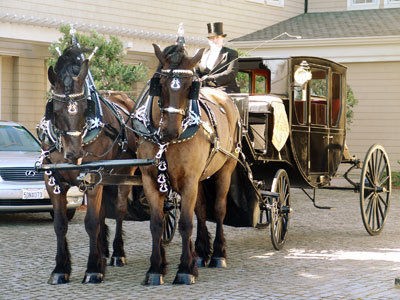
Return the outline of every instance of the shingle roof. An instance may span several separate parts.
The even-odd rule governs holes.
[[[393,8],[389,9],[359,10],[347,11],[308,13],[302,14],[260,30],[230,41],[247,41],[268,40],[284,32],[294,35],[300,35],[304,39],[340,38],[349,37],[386,36],[400,35],[400,8]],[[286,40],[290,38],[283,36],[277,40]]]

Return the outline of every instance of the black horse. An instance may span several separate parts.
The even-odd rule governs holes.
[[[51,97],[46,104],[46,115],[38,126],[38,135],[42,142],[43,160],[47,163],[59,163],[68,162],[74,164],[99,160],[107,160],[123,158],[134,158],[134,152],[136,148],[136,137],[131,131],[126,129],[130,113],[135,103],[123,93],[109,93],[108,100],[98,94],[98,98],[90,92],[85,84],[85,79],[88,73],[89,60],[83,59],[82,50],[76,47],[70,47],[59,57],[55,66],[48,69],[48,78],[51,84]],[[47,190],[50,196],[54,210],[54,227],[57,238],[57,244],[56,265],[49,280],[51,284],[68,283],[71,271],[71,263],[66,236],[68,228],[66,204],[66,195],[69,188],[78,184],[79,170],[46,172],[45,178]],[[105,257],[109,256],[107,233],[107,228],[105,224],[105,206],[102,200],[103,186],[97,185],[86,191],[87,201],[87,211],[85,219],[85,227],[90,239],[90,248],[86,272],[83,281],[85,283],[98,283],[103,281],[106,264]],[[132,187],[120,185],[118,189],[116,204],[116,233],[113,245],[114,249],[111,261],[122,266],[125,262],[125,256],[122,237],[122,222],[126,213],[127,205],[127,199]],[[117,168],[113,173],[132,175],[135,171],[135,167]]]

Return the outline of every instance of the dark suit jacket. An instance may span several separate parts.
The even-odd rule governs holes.
[[[228,93],[236,93],[241,92],[236,82],[236,77],[238,70],[238,60],[237,62],[238,55],[237,51],[223,46],[214,66],[211,70],[204,65],[200,62],[199,66],[195,69],[200,78],[206,75],[211,74],[209,77],[213,80],[210,82],[206,82],[206,86],[216,87]],[[209,49],[203,53],[203,56],[208,56]]]

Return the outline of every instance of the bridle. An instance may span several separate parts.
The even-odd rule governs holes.
[[[170,86],[172,90],[177,91],[181,88],[182,84],[181,83],[181,79],[184,78],[197,77],[192,70],[180,69],[161,69],[160,72],[156,72],[157,75],[163,76],[168,78],[172,78],[171,84]],[[185,116],[187,115],[186,111],[188,110],[186,109],[176,108],[177,107],[170,106],[166,107],[162,107],[161,92],[160,90],[159,100],[158,103],[162,114],[166,112],[169,113],[179,114]],[[190,95],[189,94],[189,99],[191,99]],[[161,85],[160,88],[161,90]]]
[[[50,132],[50,124],[55,136],[54,138],[50,133],[49,137],[53,143],[57,145],[57,149],[61,150],[62,146],[61,137],[63,136],[80,137],[84,138],[88,131],[99,127],[103,127],[104,125],[101,121],[101,116],[100,118],[96,116],[96,103],[89,95],[87,87],[85,85],[82,91],[83,92],[70,94],[68,93],[63,94],[55,93],[53,89],[51,91],[51,96],[46,105],[45,117],[41,122],[39,126],[48,132]],[[64,130],[59,128],[55,125],[54,114],[54,103],[55,101],[68,104],[67,109],[68,115],[72,116],[78,114],[78,102],[83,101],[87,101],[87,106],[85,114],[86,116],[86,121],[84,126],[79,130]]]

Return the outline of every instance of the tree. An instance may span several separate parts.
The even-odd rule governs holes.
[[[144,80],[148,75],[148,68],[142,64],[134,65],[124,64],[123,62],[125,55],[122,42],[117,37],[113,36],[106,37],[106,36],[99,34],[95,31],[91,31],[89,35],[81,33],[76,33],[76,36],[82,48],[92,51],[97,45],[98,49],[90,63],[90,69],[97,89],[102,90],[131,91],[133,83]],[[56,49],[57,46],[62,51],[72,44],[71,39],[70,28],[67,24],[60,28],[60,32],[64,35],[58,41],[51,44],[49,49],[52,56],[47,62],[48,67],[55,64],[59,55]]]

